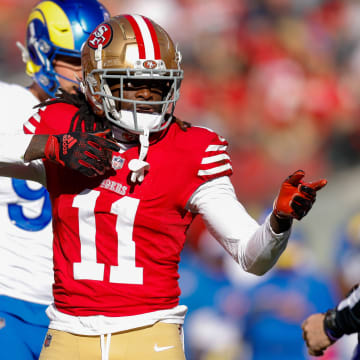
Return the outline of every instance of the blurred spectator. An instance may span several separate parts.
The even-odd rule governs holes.
[[[319,272],[305,243],[304,235],[298,230],[292,235],[286,250],[280,258],[276,267],[253,288],[249,290],[248,297],[250,306],[244,327],[245,333],[245,339],[251,347],[252,353],[251,360],[303,360],[308,359],[299,324],[309,315],[314,312],[333,307],[336,301],[333,283]],[[339,359],[335,348],[325,354],[321,359]]]
[[[187,321],[184,325],[184,330],[187,358],[193,360],[228,360],[245,359],[242,341],[242,319],[248,307],[247,299],[231,283],[225,271],[224,262],[227,255],[219,243],[206,231],[201,234],[196,244],[189,242],[187,247],[183,250],[179,269],[181,293],[180,303],[188,305]]]
[[[336,247],[334,253],[335,257],[334,258],[337,280],[340,286],[341,292],[341,297],[345,297],[353,286],[359,282],[360,266],[360,212],[355,212],[346,223],[340,226],[336,235]]]

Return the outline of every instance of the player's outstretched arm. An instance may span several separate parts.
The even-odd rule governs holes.
[[[231,182],[228,176],[223,176],[206,182],[197,188],[188,201],[186,209],[201,216],[209,231],[222,245],[234,259],[247,272],[258,275],[262,275],[272,268],[286,247],[293,218],[301,219],[309,210],[315,199],[316,192],[327,183],[325,179],[312,183],[306,183],[302,181],[304,171],[297,171],[285,180],[274,203],[274,209],[271,215],[266,218],[263,224],[259,225],[257,221],[249,215],[245,208],[238,200]]]
[[[327,180],[323,179],[313,182],[304,182],[303,179],[305,175],[304,170],[297,170],[286,179],[282,184],[278,195],[274,202],[273,211],[270,220],[272,229],[276,233],[281,233],[289,229],[294,218],[298,220],[302,219],[310,210],[316,199],[316,193],[327,184]]]
[[[112,151],[119,151],[119,146],[114,140],[106,138],[108,131],[93,133],[94,134],[79,132],[75,132],[57,135],[34,135],[24,155],[24,161],[27,162],[38,159],[44,158],[77,171],[88,177],[102,175],[111,168]]]

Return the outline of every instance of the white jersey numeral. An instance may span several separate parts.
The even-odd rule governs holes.
[[[135,242],[132,240],[133,226],[137,209],[139,204],[139,199],[132,198],[124,196],[126,197],[121,198],[112,204],[111,213],[112,213],[117,215],[116,226],[116,231],[118,235],[118,266],[111,266],[110,271],[110,282],[118,283],[137,284],[143,284],[143,268],[136,267],[135,262]]]
[[[143,284],[143,268],[135,266],[135,243],[132,238],[134,222],[140,199],[125,197],[119,199],[112,204],[110,213],[117,215],[116,226],[116,231],[118,239],[118,266],[110,266],[110,282],[114,283],[137,284]],[[79,235],[81,246],[81,262],[73,264],[74,277],[77,280],[83,279],[104,281],[104,267],[105,265],[96,261],[96,223],[94,214],[95,204],[101,192],[93,190],[86,190],[74,197],[73,206],[79,209]]]

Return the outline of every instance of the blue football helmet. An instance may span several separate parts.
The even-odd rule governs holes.
[[[36,5],[32,10],[27,22],[26,39],[26,44],[24,48],[22,45],[22,53],[23,59],[26,64],[26,73],[36,81],[39,85],[50,97],[54,97],[58,89],[59,83],[58,78],[60,75],[56,73],[53,67],[53,61],[56,56],[66,56],[81,59],[81,47],[98,24],[109,18],[109,12],[96,0],[43,0]],[[70,79],[63,77],[67,80],[72,81],[77,85],[78,83]],[[17,45],[21,48],[21,43]]]

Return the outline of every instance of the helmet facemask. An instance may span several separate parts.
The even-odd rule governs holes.
[[[171,122],[176,103],[179,98],[180,91],[179,91],[182,78],[182,71],[170,69],[165,71],[161,70],[144,70],[140,71],[132,69],[105,69],[101,70],[94,70],[89,76],[99,76],[100,89],[98,92],[92,84],[92,81],[88,81],[89,90],[92,95],[96,97],[100,97],[106,118],[113,124],[132,133],[139,134],[143,134],[146,128],[150,133],[164,130]],[[147,87],[162,90],[162,100],[130,99],[125,96],[125,92],[128,83],[135,84],[135,88]],[[115,86],[118,90],[116,93],[112,90]],[[151,106],[151,111],[146,110]]]

